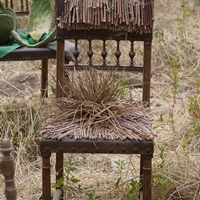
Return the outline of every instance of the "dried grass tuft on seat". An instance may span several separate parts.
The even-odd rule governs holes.
[[[118,140],[116,139],[124,140],[128,139],[133,140],[143,140],[141,139],[153,140],[155,136],[152,130],[152,116],[149,108],[144,106],[141,102],[132,100],[127,94],[129,90],[128,90],[127,86],[123,86],[120,82],[120,80],[116,80],[116,71],[112,70],[105,72],[91,68],[82,72],[78,72],[75,70],[70,76],[63,89],[65,92],[66,96],[51,102],[51,106],[52,108],[50,117],[48,119],[46,124],[41,133],[44,138],[55,139],[59,140],[68,137],[78,139],[93,139],[91,140],[101,139]]]

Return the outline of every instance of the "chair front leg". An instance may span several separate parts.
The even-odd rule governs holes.
[[[152,162],[153,154],[143,154],[142,157],[142,162],[143,178],[143,200],[151,200],[151,185],[152,169]]]
[[[140,187],[141,185],[139,192],[139,199],[143,199],[143,156],[141,153],[140,158]]]
[[[41,154],[42,158],[42,199],[45,200],[50,200],[51,198],[51,188],[50,171],[50,161],[51,153],[42,152]]]

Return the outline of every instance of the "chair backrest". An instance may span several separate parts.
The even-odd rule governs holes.
[[[91,1],[84,0],[75,2],[71,0],[66,1],[62,0],[57,0],[57,20],[58,18],[57,27],[57,97],[61,97],[63,95],[62,91],[62,87],[64,83],[64,76],[63,78],[64,70],[63,66],[64,60],[64,44],[63,46],[64,39],[73,39],[75,43],[74,55],[77,60],[79,54],[78,49],[78,41],[85,40],[89,43],[85,46],[89,47],[85,50],[85,54],[88,58],[88,62],[87,65],[93,66],[99,69],[108,69],[110,66],[107,61],[108,52],[113,52],[114,61],[111,65],[116,67],[119,70],[143,72],[143,91],[142,100],[149,103],[150,95],[151,48],[153,25],[153,0],[117,0],[97,1],[99,0]],[[135,41],[141,41],[144,43],[143,52],[143,62],[142,66],[137,66],[134,62],[135,55],[134,44]],[[95,48],[92,46],[94,40],[102,41],[97,43],[102,45],[100,53],[102,63],[95,64],[93,60]],[[126,45],[127,59],[129,59],[129,64],[121,60],[121,48],[124,44]],[[86,66],[76,61],[75,66],[78,69],[82,69]],[[115,40],[115,46],[108,46],[114,44],[108,42],[111,40]],[[73,68],[74,65],[67,65],[67,69]],[[126,41],[126,43],[122,42]]]
[[[29,4],[30,6],[29,2],[31,1],[25,0],[4,0],[3,2],[6,8],[10,8],[14,9],[17,15],[28,15],[29,13]]]

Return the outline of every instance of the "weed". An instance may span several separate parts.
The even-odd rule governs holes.
[[[190,113],[192,118],[191,127],[190,131],[191,131],[197,135],[199,135],[200,131],[200,117],[199,119],[200,113],[200,77],[197,77],[196,80],[197,90],[195,95],[189,97],[189,113]]]
[[[175,20],[176,23],[177,21],[178,25],[177,29],[180,33],[180,37],[181,35],[180,41],[180,45],[182,45],[186,43],[188,43],[188,42],[187,38],[189,34],[188,35],[187,30],[186,21],[191,15],[189,11],[189,8],[186,7],[184,1],[181,6],[182,16],[183,17],[177,17]]]
[[[53,95],[56,95],[56,90],[55,86],[52,86],[51,84],[51,90]]]
[[[75,195],[78,190],[80,190],[80,187],[77,187],[76,185],[80,180],[74,177],[73,172],[74,172],[78,169],[75,166],[75,162],[71,156],[67,157],[67,161],[64,164],[64,170],[63,177],[58,180],[57,181],[54,185],[53,187],[57,188],[61,188],[65,191],[67,191],[68,198],[74,198]]]
[[[123,160],[117,160],[119,161],[114,161],[116,165],[118,170],[119,170],[120,176],[116,182],[115,185],[117,187],[119,187],[119,185],[122,179],[122,171],[124,168],[126,164],[127,163]]]
[[[162,169],[167,168],[172,165],[172,162],[166,162],[165,157],[166,148],[164,146],[160,145],[158,145],[159,153],[160,151],[159,155],[160,159],[160,163],[158,163],[156,169]]]
[[[161,198],[159,199],[164,200],[166,196],[171,183],[169,178],[167,177],[170,177],[170,173],[169,175],[163,175],[162,172],[164,170],[166,174],[167,172],[167,168],[169,168],[172,164],[172,162],[166,162],[165,157],[166,148],[164,146],[158,145],[158,150],[159,148],[160,154],[159,152],[160,161],[154,168],[156,172],[152,175],[152,181],[154,186],[157,191],[158,194],[157,195]]]
[[[126,200],[133,200],[138,198],[138,194],[141,187],[140,183],[136,180],[132,179],[127,181],[127,180],[123,179],[125,180],[122,182],[122,178],[123,178],[122,174],[122,170],[126,167],[126,162],[123,160],[117,160],[119,161],[115,161],[115,163],[119,172],[120,175],[115,184],[115,187],[118,188],[124,186],[125,186],[125,190],[123,199],[124,198]]]
[[[160,197],[161,199],[165,199],[165,197],[167,193],[167,188],[169,187],[170,183],[169,179],[165,177],[162,178],[162,177],[159,178],[160,190]]]
[[[101,196],[99,196],[95,195],[95,190],[91,190],[93,191],[86,192],[87,198],[87,200],[90,200],[101,199]]]
[[[177,57],[173,58],[172,57],[171,64],[171,73],[168,74],[168,75],[172,82],[172,96],[173,100],[171,112],[170,115],[171,113],[171,122],[174,134],[176,132],[175,128],[174,119],[174,112],[176,103],[177,95],[177,91],[179,86],[178,83],[179,80],[178,71],[176,68],[177,64],[179,60],[179,58]]]
[[[80,182],[80,180],[76,178],[75,178],[74,174],[77,169],[75,161],[73,158],[74,157],[69,156],[68,158],[67,156],[67,160],[64,164],[64,170],[63,177],[56,181],[56,182],[53,187],[58,188],[62,188],[64,192],[65,190],[67,193],[67,198],[71,199],[75,198],[79,195],[81,194],[83,197],[84,193],[87,198],[87,200],[92,200],[99,199],[102,197],[97,195],[96,195],[94,189],[87,188],[83,188],[79,185],[76,184]]]
[[[118,94],[121,99],[123,99],[128,92],[128,86],[129,82],[128,84],[128,78],[126,76],[122,76],[122,78],[121,76],[119,80],[119,84],[121,88],[122,89],[118,92],[120,93]]]
[[[156,28],[155,26],[154,32],[155,36],[159,41],[163,41],[164,37],[164,33],[162,29],[161,28],[157,26]]]
[[[180,58],[182,60],[184,55],[185,62],[184,63],[184,64],[186,67],[192,63],[196,63],[196,59],[193,59],[196,57],[192,56],[196,54],[196,50],[194,49],[194,45],[191,41],[191,37],[193,33],[194,32],[190,32],[190,30],[186,24],[187,24],[191,17],[191,12],[189,8],[187,7],[185,2],[183,2],[181,6],[181,10],[182,16],[175,19],[175,21],[177,24],[177,32],[178,36],[176,41],[178,41],[178,49],[181,53]],[[192,27],[198,29],[199,26],[197,25],[193,25],[191,24]]]
[[[140,183],[137,183],[139,182],[135,180],[131,180],[129,184],[127,185],[126,192],[124,198],[125,196],[125,200],[136,200],[138,197],[139,189],[140,191],[141,187]]]

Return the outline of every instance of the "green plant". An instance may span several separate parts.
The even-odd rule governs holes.
[[[123,170],[126,166],[126,162],[123,160],[117,160],[119,161],[115,161],[116,166],[119,171],[119,175],[120,175],[115,184],[116,189],[117,188],[121,188],[119,187],[125,186],[125,191],[123,196],[125,200],[132,200],[137,199],[139,191],[139,190],[141,187],[140,183],[137,183],[139,182],[133,179],[126,181],[128,180],[124,180],[122,183],[122,177],[123,179],[122,172]]]
[[[116,163],[117,168],[119,171],[120,175],[118,179],[115,184],[116,187],[119,187],[119,185],[122,179],[122,171],[124,168],[126,164],[124,160],[117,160],[119,161],[114,161],[115,165]]]
[[[159,153],[160,162],[155,166],[155,168],[156,170],[161,169],[163,169],[172,165],[172,162],[166,162],[165,157],[166,148],[164,146],[160,145],[158,145]]]
[[[93,191],[86,192],[87,200],[90,200],[101,199],[101,196],[95,195],[95,190],[91,190]]]
[[[180,39],[180,45],[185,44],[183,43],[188,43],[187,38],[189,34],[187,32],[186,25],[186,21],[189,17],[190,18],[191,15],[189,11],[189,8],[186,7],[184,1],[181,6],[182,16],[183,17],[177,17],[175,20],[176,23],[177,21],[178,25],[177,29],[180,33],[181,38]]]
[[[64,168],[63,177],[61,178],[55,183],[53,187],[57,188],[61,188],[65,191],[67,191],[68,198],[74,198],[74,196],[79,189],[80,191],[80,187],[79,186],[77,187],[76,185],[80,180],[74,177],[73,173],[78,169],[75,166],[75,162],[73,158],[69,156],[68,158],[67,156],[67,160],[64,164]]]
[[[119,80],[119,84],[122,88],[119,94],[118,94],[121,99],[123,99],[128,92],[128,78],[125,76],[121,77]]]
[[[155,27],[154,32],[156,38],[161,41],[162,40],[164,39],[164,34],[163,30],[159,27],[157,27],[159,26]]]
[[[173,100],[172,107],[170,115],[171,115],[171,121],[172,127],[174,132],[176,132],[175,128],[174,119],[174,111],[176,103],[177,96],[177,92],[179,85],[178,86],[179,76],[178,71],[176,67],[177,67],[177,62],[178,64],[179,58],[177,57],[175,57],[171,59],[171,68],[170,66],[171,71],[168,75],[172,82],[172,96]]]
[[[164,200],[166,196],[167,192],[167,188],[169,187],[170,183],[169,179],[165,177],[161,177],[159,178],[160,190],[160,198]]]
[[[77,170],[76,164],[74,158],[68,155],[67,160],[64,164],[64,170],[63,177],[56,181],[56,183],[52,186],[56,188],[61,188],[65,191],[67,192],[67,198],[71,199],[75,198],[79,195],[81,194],[83,196],[85,195],[87,198],[87,200],[92,200],[99,199],[102,197],[100,196],[95,194],[95,190],[90,188],[83,188],[79,185],[76,184],[80,182],[80,180],[76,178],[75,178],[74,174]]]
[[[56,90],[55,86],[52,86],[51,84],[51,90],[53,95],[56,95]]]
[[[170,178],[170,173],[169,175],[167,174],[167,170],[172,164],[172,162],[167,162],[165,156],[166,148],[164,146],[158,145],[160,162],[159,161],[155,167],[154,165],[154,169],[155,171],[152,176],[152,180],[154,188],[157,190],[157,196],[159,196],[161,200],[164,200],[168,192],[168,188],[170,187],[171,183],[169,178],[167,177],[169,176]]]
[[[189,112],[192,118],[191,122],[191,126],[190,131],[194,132],[197,135],[199,135],[200,131],[200,117],[199,119],[200,113],[200,77],[197,77],[196,80],[197,90],[195,95],[189,97]]]
[[[124,194],[125,200],[136,200],[138,199],[138,195],[139,191],[141,188],[140,182],[139,184],[138,181],[134,180],[131,180],[129,184],[127,186],[125,196]]]
[[[159,156],[161,160],[161,162],[156,166],[159,168],[164,168],[165,164],[164,154],[165,150],[164,146],[162,146],[158,145],[158,147],[160,151]]]

